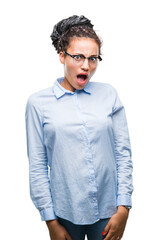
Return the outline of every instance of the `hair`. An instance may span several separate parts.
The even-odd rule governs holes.
[[[53,44],[56,50],[58,54],[59,53],[62,51],[66,51],[68,46],[69,46],[70,40],[74,37],[85,37],[90,38],[95,40],[99,47],[99,54],[101,54],[101,48],[102,42],[98,36],[97,35],[93,28],[94,25],[92,25],[91,21],[82,15],[80,16],[74,15],[70,17],[62,20],[60,21],[54,26],[53,31],[50,37],[51,37],[52,41],[52,46]]]

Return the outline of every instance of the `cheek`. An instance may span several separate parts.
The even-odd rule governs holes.
[[[71,65],[65,65],[64,70],[65,70],[65,74],[70,75],[71,75],[75,74],[77,70],[75,66],[70,64]]]
[[[93,67],[95,68],[91,68],[91,72],[90,75],[92,76],[95,72],[97,68],[98,67]]]

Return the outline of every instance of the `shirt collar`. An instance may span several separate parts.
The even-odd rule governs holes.
[[[57,79],[56,79],[53,85],[53,90],[57,98],[59,98],[67,93],[72,94],[76,93],[69,90],[66,89],[59,84],[62,83],[64,79],[64,77],[62,77]],[[90,83],[89,81],[87,84],[83,89],[79,90],[78,89],[76,90],[77,92],[80,91],[84,91],[86,93],[91,94],[91,90]]]

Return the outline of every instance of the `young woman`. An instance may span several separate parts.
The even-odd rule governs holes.
[[[133,191],[132,180],[132,170],[131,149],[125,110],[116,90],[113,86],[107,83],[97,82],[89,82],[95,72],[101,59],[101,41],[94,30],[90,20],[82,16],[74,15],[70,17],[62,20],[55,25],[51,35],[52,43],[57,51],[60,61],[64,67],[64,77],[56,79],[53,86],[32,94],[28,99],[26,107],[26,119],[27,149],[29,161],[30,185],[30,191],[31,197],[35,205],[40,212],[42,221],[46,221],[49,231],[51,240],[83,240],[87,234],[88,240],[118,240],[122,238],[131,206],[131,196]]]

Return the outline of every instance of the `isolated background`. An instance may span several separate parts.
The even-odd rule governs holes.
[[[127,0],[96,1],[88,0],[73,1],[29,0],[9,0],[0,2],[0,113],[0,144],[1,148],[0,177],[0,229],[0,238],[4,240],[13,239],[19,240],[32,239],[44,240],[50,238],[45,223],[41,221],[39,213],[35,208],[30,198],[29,191],[28,161],[26,150],[25,115],[25,107],[27,99],[34,92],[52,86],[56,78],[63,76],[63,67],[58,60],[58,56],[51,44],[50,35],[55,24],[62,19],[74,14],[83,15],[91,19],[95,29],[103,40],[103,60],[91,81],[107,82],[113,85],[117,90],[126,110],[128,124],[132,149],[132,157],[134,165],[134,182],[133,205],[124,235],[123,240],[154,239],[158,236],[158,204],[159,200],[158,187],[159,180],[158,167],[159,158],[158,154],[159,116],[158,112],[159,94],[158,82],[159,78],[159,10],[158,1],[136,0],[131,1]]]

